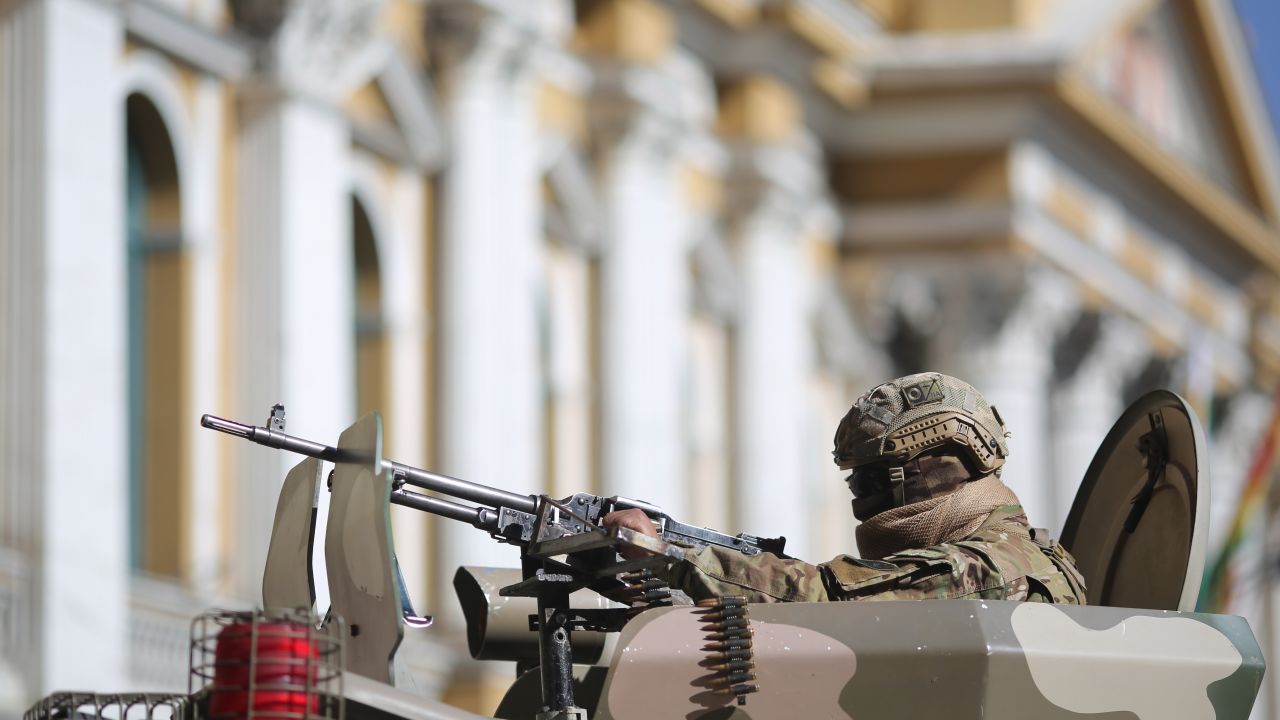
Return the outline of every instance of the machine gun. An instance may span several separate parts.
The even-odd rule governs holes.
[[[782,556],[786,538],[765,538],[744,534],[732,535],[679,522],[651,503],[617,496],[603,497],[582,492],[558,501],[545,496],[523,495],[383,459],[382,464],[393,476],[392,503],[468,523],[486,532],[499,541],[522,546],[604,530],[598,527],[602,516],[618,510],[640,509],[654,521],[659,537],[668,544],[685,547],[721,546],[750,556],[764,551]],[[340,449],[286,434],[278,429],[248,425],[206,414],[201,417],[201,426],[271,447],[331,462],[343,460]],[[405,489],[406,484],[469,502],[474,506],[430,496]],[[273,409],[273,418],[283,417],[282,405]]]
[[[630,608],[572,609],[569,594],[586,587],[614,600],[634,599],[637,585],[626,580],[683,556],[685,549],[715,545],[750,555],[767,552],[782,556],[785,539],[729,534],[681,523],[651,503],[620,497],[604,497],[582,492],[559,500],[543,495],[523,495],[383,459],[374,454],[373,463],[391,478],[390,502],[471,524],[499,541],[521,546],[522,581],[500,589],[503,596],[537,598],[538,614],[530,617],[530,629],[538,631],[544,713],[538,717],[549,719],[586,718],[573,701],[571,630],[619,631],[632,614]],[[201,426],[271,447],[338,464],[368,461],[356,452],[284,434],[284,406],[273,406],[267,427],[248,425],[207,414],[201,417]],[[609,512],[638,508],[654,521],[657,538],[622,527],[602,528],[599,521]],[[626,545],[646,550],[645,556],[619,561],[618,549]],[[406,489],[409,485],[453,498],[449,500]],[[648,584],[641,584],[642,598]]]

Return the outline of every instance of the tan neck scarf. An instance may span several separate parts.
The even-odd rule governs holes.
[[[884,511],[870,518],[858,526],[855,531],[860,552],[863,558],[880,559],[908,548],[922,548],[963,539],[975,532],[995,509],[1003,505],[1020,504],[1017,496],[995,474],[964,484],[960,489],[946,494]]]

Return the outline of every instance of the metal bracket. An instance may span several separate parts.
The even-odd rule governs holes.
[[[562,710],[548,710],[540,712],[535,716],[535,720],[589,720],[586,709],[574,707]]]
[[[557,590],[566,594],[571,593],[589,584],[590,580],[582,578],[574,574],[549,572],[542,568],[538,568],[533,575],[519,582],[499,589],[499,597],[537,597],[546,592]]]
[[[561,624],[574,631],[582,630],[596,632],[620,632],[630,617],[629,608],[568,608],[570,609],[556,611],[565,614]],[[541,617],[532,613],[529,617],[529,629],[534,632],[541,628]]]
[[[1131,534],[1135,531],[1145,512],[1153,495],[1155,487],[1164,476],[1167,463],[1170,457],[1167,434],[1162,415],[1159,410],[1148,414],[1151,430],[1140,437],[1136,446],[1146,459],[1147,481],[1131,500],[1132,507],[1124,523],[1124,530]]]

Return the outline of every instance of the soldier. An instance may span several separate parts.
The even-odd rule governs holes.
[[[745,595],[749,602],[936,599],[992,599],[1085,604],[1084,582],[1070,555],[1043,530],[1031,528],[1016,495],[999,478],[1008,452],[1005,425],[998,412],[970,384],[939,373],[919,373],[884,383],[857,399],[836,430],[834,456],[838,467],[853,471],[847,479],[855,517],[861,522],[855,532],[863,559],[842,555],[818,566],[766,553],[750,556],[714,546],[689,551],[668,570],[668,582],[696,599],[727,595]],[[624,510],[604,517],[602,523],[657,535],[651,521],[640,510]]]

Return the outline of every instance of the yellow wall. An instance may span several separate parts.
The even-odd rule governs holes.
[[[888,30],[896,32],[958,32],[1035,26],[1043,19],[1047,5],[1046,0],[860,0],[861,4],[881,21]]]

